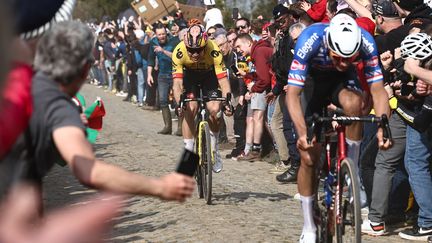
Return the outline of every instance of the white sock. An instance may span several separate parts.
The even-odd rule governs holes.
[[[210,135],[211,145],[212,151],[217,151],[218,147],[218,140],[219,132],[214,132],[210,131]]]
[[[246,143],[244,151],[245,154],[248,154],[251,149],[253,145],[253,144]]]
[[[360,177],[359,158],[361,141],[356,141],[346,138],[346,142],[348,146],[347,151],[347,157],[351,158],[356,168],[357,174],[357,179],[359,183],[360,193],[360,202],[362,206],[366,206],[367,202],[367,198],[362,183],[362,179],[361,181]]]
[[[194,150],[194,139],[184,139],[185,149],[186,149],[193,152]]]
[[[300,198],[303,212],[304,222],[303,228],[303,232],[314,232],[316,231],[316,227],[313,218],[313,207],[314,195],[310,196],[301,196],[300,194]]]

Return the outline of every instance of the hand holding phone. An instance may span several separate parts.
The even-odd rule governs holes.
[[[190,151],[186,149],[184,149],[181,159],[177,167],[176,172],[180,173],[181,174],[187,175],[191,177],[194,176],[196,170],[199,162],[199,156],[193,152]]]
[[[237,66],[235,65],[237,64],[232,64],[230,67],[230,68],[233,72],[235,76],[239,76],[239,70]]]

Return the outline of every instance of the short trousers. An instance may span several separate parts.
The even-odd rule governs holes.
[[[203,93],[204,96],[207,96],[209,92],[214,92],[218,90],[218,80],[214,71],[214,70],[206,72],[185,70],[184,72],[183,85],[183,92],[189,94],[189,93],[193,93],[195,97],[199,97],[199,86],[201,86]]]
[[[266,99],[265,98],[266,94],[265,90],[263,93],[253,93],[251,99],[248,103],[248,112],[247,116],[252,116],[253,109],[254,110],[258,110],[265,111],[267,107]]]

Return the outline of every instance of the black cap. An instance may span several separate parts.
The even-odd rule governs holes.
[[[277,19],[282,16],[286,14],[290,13],[289,9],[283,5],[282,4],[278,4],[278,5],[274,7],[273,12],[273,18],[276,19]]]
[[[399,17],[398,11],[391,0],[375,0],[372,5],[373,5],[373,11],[375,15],[379,15],[385,17]]]
[[[42,35],[46,31],[55,23],[70,20],[72,16],[72,13],[76,0],[16,0],[14,3],[14,11],[16,18],[17,28],[22,37],[26,39],[35,38]]]
[[[423,0],[394,0],[392,1],[399,5],[398,6],[405,10],[410,11],[414,10],[417,7],[423,4],[424,4]]]

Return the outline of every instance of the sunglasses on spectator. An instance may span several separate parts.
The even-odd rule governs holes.
[[[202,48],[186,48],[189,53],[193,55],[194,54],[200,54],[204,49],[204,47],[200,47]]]
[[[236,30],[244,29],[248,27],[247,25],[240,25],[242,26],[238,26],[237,25]]]
[[[357,60],[359,56],[359,52],[358,52],[354,55],[352,57],[346,58],[340,56],[336,53],[330,50],[329,53],[330,57],[331,57],[337,61],[339,62],[344,61],[353,62]]]

